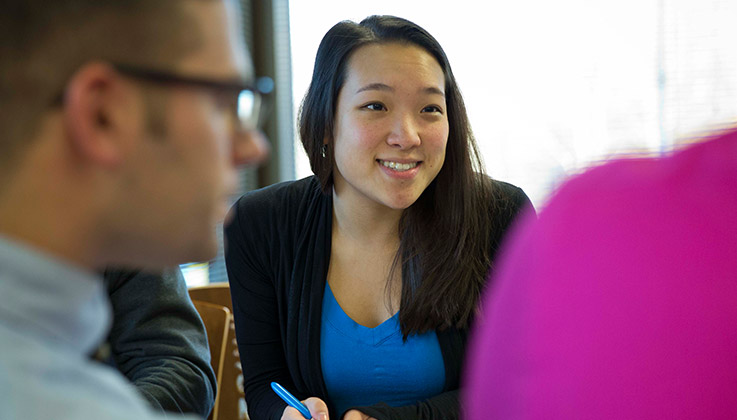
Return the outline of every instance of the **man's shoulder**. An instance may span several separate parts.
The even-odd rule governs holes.
[[[18,331],[13,331],[0,327],[0,372],[0,391],[5,399],[13,400],[13,404],[0,404],[0,418],[9,419],[51,418],[64,419],[91,418],[122,419],[127,418],[150,419],[163,418],[150,410],[147,404],[118,372],[108,366],[89,362],[83,355],[76,354],[62,345],[57,346],[45,339]]]

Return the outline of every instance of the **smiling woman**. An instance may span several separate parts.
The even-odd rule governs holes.
[[[304,401],[314,418],[377,419],[457,418],[459,414],[457,391],[467,331],[476,310],[476,303],[498,247],[509,225],[521,210],[531,206],[525,194],[517,187],[488,178],[483,172],[460,92],[443,49],[431,35],[410,21],[390,16],[372,16],[357,24],[348,20],[337,24],[324,36],[318,51],[312,81],[300,113],[300,134],[315,176],[270,187],[244,195],[234,207],[226,231],[226,261],[233,296],[236,327],[250,416],[257,418],[302,419],[298,410],[288,407],[268,387],[275,381]]]
[[[328,149],[334,149],[334,166],[335,207],[355,207],[352,212],[365,211],[373,207],[379,212],[386,211],[378,207],[401,210],[411,206],[436,176],[443,164],[449,129],[448,117],[445,111],[444,74],[436,60],[422,48],[398,43],[367,45],[356,50],[349,60],[346,80],[338,97],[334,138],[331,142],[325,139]]]

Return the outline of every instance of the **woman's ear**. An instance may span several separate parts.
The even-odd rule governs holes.
[[[72,149],[80,158],[105,167],[115,167],[123,160],[129,139],[130,128],[125,126],[131,122],[127,120],[131,112],[124,107],[135,106],[126,96],[126,90],[130,88],[110,64],[102,62],[89,62],[76,71],[68,83],[65,95],[63,117],[66,135]]]

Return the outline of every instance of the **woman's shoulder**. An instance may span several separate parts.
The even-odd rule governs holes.
[[[313,176],[303,179],[278,183],[244,194],[231,209],[224,226],[224,233],[232,255],[236,255],[234,249],[241,253],[241,260],[247,260],[264,273],[281,261],[286,264],[293,260],[295,252],[305,247],[305,243],[314,244],[316,240],[323,240],[321,234],[329,234],[329,226],[324,225],[332,220],[332,196],[322,192],[319,181]]]
[[[501,243],[512,226],[519,217],[524,213],[535,215],[535,210],[530,200],[522,188],[507,182],[487,178],[490,190],[488,207],[491,218],[489,228],[490,242],[490,259],[493,261]]]
[[[511,212],[514,216],[520,211],[527,208],[534,209],[529,198],[522,188],[507,182],[485,177],[490,187],[492,204],[494,208]]]
[[[507,182],[488,178],[490,189],[490,197],[489,208],[492,215],[492,229],[501,235],[512,225],[517,218],[523,214],[528,214],[537,215],[531,201],[522,188]]]
[[[489,180],[496,198],[511,199],[522,197],[527,197],[523,190],[519,187],[510,183],[503,181],[487,177],[488,181]]]
[[[280,232],[289,231],[310,223],[317,216],[329,210],[333,197],[322,192],[319,181],[316,177],[312,176],[298,180],[282,182],[248,192],[239,198],[228,217],[229,224],[235,223],[242,228],[254,231],[271,231],[276,230]]]

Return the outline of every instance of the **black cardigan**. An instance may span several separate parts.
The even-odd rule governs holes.
[[[320,351],[320,336],[322,301],[331,250],[332,220],[332,196],[321,192],[319,183],[314,176],[300,180],[281,183],[245,194],[233,207],[225,227],[225,257],[232,295],[237,338],[243,370],[245,391],[249,416],[255,419],[280,419],[286,405],[270,388],[271,381],[278,382],[300,399],[319,397],[328,404],[331,419],[338,417],[328,397],[322,374]],[[447,329],[436,332],[445,364],[446,381],[443,393],[412,406],[393,407],[383,404],[358,408],[363,412],[377,419],[458,419],[458,390],[467,334],[465,330]],[[507,183],[493,181],[497,200],[494,208],[500,208],[495,231],[490,233],[492,252],[496,251],[506,229],[521,209],[532,206],[522,190]]]

